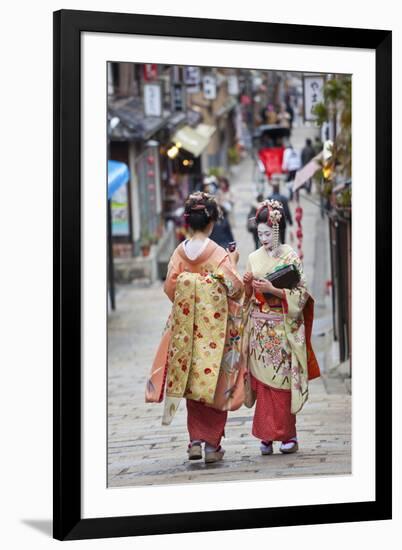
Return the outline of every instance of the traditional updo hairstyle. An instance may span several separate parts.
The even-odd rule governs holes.
[[[274,200],[267,200],[262,202],[257,209],[255,217],[255,225],[262,223],[266,224],[273,229],[273,248],[278,247],[280,243],[279,238],[279,225],[283,216],[283,206],[281,202]]]
[[[258,224],[262,223],[266,224],[272,228],[272,224],[271,220],[270,222],[268,205],[263,205],[259,208],[257,209],[255,219],[255,225],[258,226]]]
[[[204,231],[210,222],[216,222],[221,215],[219,206],[215,198],[210,194],[203,192],[195,192],[189,196],[185,203],[185,207],[184,216],[186,224],[194,231]]]

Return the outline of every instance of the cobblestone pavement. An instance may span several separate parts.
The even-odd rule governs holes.
[[[145,383],[161,333],[170,309],[170,302],[164,294],[160,282],[152,285],[134,283],[119,287],[117,298],[117,310],[109,315],[108,339],[109,353],[108,376],[108,487],[148,485],[178,484],[186,482],[219,481],[338,475],[351,474],[351,398],[342,384],[324,385],[325,376],[310,383],[310,399],[297,418],[297,425],[300,451],[292,455],[281,455],[277,443],[273,456],[260,456],[258,441],[251,435],[252,411],[244,407],[229,414],[223,445],[227,453],[221,463],[206,465],[202,461],[189,462],[186,454],[187,438],[185,404],[183,402],[171,426],[161,426],[162,404],[144,404]],[[237,200],[235,234],[241,256],[239,271],[243,274],[248,254],[252,251],[252,239],[245,229],[247,215],[256,189],[252,179],[252,162],[245,159],[231,180]],[[317,263],[321,258],[316,259],[316,230],[320,223],[317,207],[302,196],[304,244],[304,266],[308,282],[322,296],[318,297],[316,315],[325,315],[326,309],[322,280],[317,282]],[[327,342],[320,334],[322,324],[317,323],[314,345],[320,359],[326,355]]]

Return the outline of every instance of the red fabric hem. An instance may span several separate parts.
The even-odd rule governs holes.
[[[227,419],[228,411],[223,411],[209,407],[199,402],[187,399],[186,402],[188,415],[187,418],[187,426],[190,440],[201,440],[215,447],[219,446],[221,438],[225,436],[225,426]]]
[[[296,436],[296,416],[290,412],[291,404],[291,390],[275,389],[262,383],[251,375],[252,388],[256,390],[256,403],[253,421],[252,431],[252,435],[263,441],[286,441]]]

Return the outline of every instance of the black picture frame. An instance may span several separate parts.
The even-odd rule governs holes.
[[[391,202],[392,96],[391,75],[392,31],[252,22],[81,11],[62,10],[54,13],[54,505],[53,537],[64,540],[252,528],[392,519],[392,495],[391,358],[391,253],[392,241]],[[80,125],[81,109],[80,101],[81,87],[80,39],[82,32],[133,34],[156,36],[181,37],[258,42],[373,49],[376,57],[376,286],[376,368],[375,393],[376,425],[376,494],[375,501],[271,508],[247,509],[223,511],[82,519],[81,510],[81,222],[81,186],[80,181],[81,159]],[[387,444],[386,453],[380,444],[385,440]],[[388,376],[383,375],[385,365]]]

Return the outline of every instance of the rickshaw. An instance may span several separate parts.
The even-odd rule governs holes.
[[[285,127],[278,125],[261,125],[255,128],[253,135],[253,147],[254,157],[261,172],[265,174],[269,182],[274,175],[281,175],[283,172],[282,168],[283,156],[285,148],[284,143],[290,136],[290,128]]]

